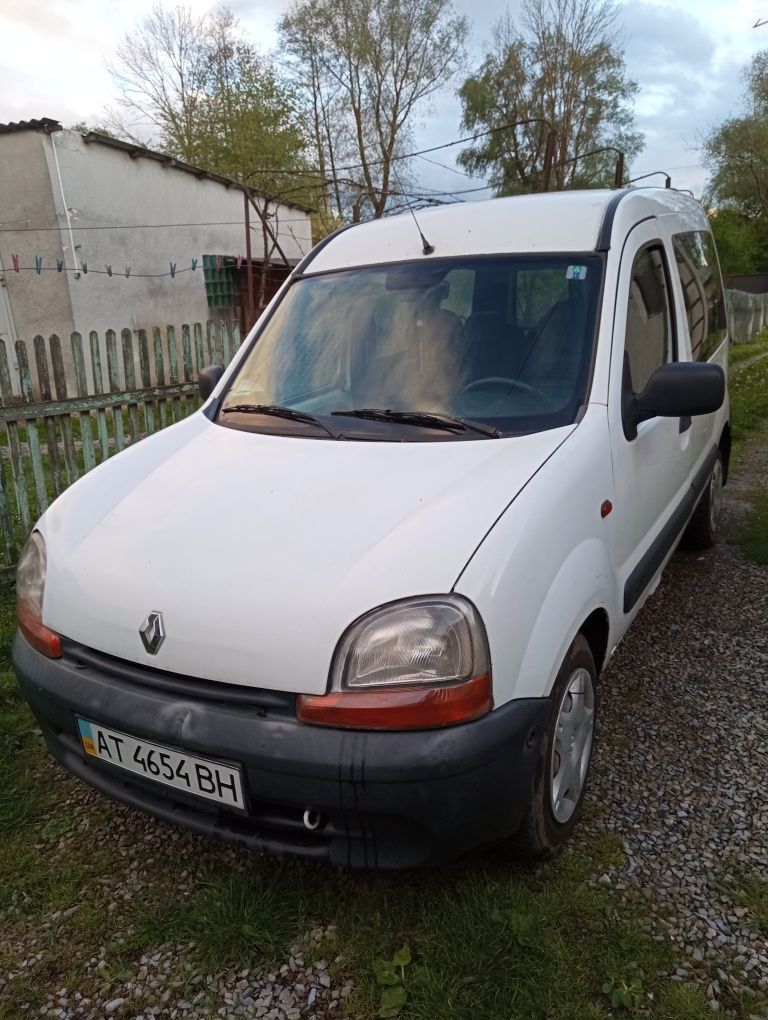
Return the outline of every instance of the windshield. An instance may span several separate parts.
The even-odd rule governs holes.
[[[273,432],[300,428],[286,407],[333,425],[336,438],[391,438],[391,430],[409,428],[420,441],[447,437],[422,427],[410,416],[406,421],[338,414],[368,409],[429,413],[494,426],[503,434],[528,433],[571,423],[586,400],[602,271],[601,261],[594,255],[577,254],[415,262],[346,270],[296,279],[262,329],[226,394],[220,413],[227,424]],[[483,432],[474,429],[461,438],[483,438]],[[264,406],[282,412],[263,415]],[[310,420],[300,426],[312,430]]]

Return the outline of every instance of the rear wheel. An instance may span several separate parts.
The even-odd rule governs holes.
[[[546,856],[554,852],[570,834],[577,822],[585,793],[593,746],[596,702],[596,671],[590,647],[583,635],[578,634],[570,647],[558,674],[552,693],[552,709],[546,734],[542,740],[530,803],[521,827],[512,840],[511,848],[517,856],[533,859]]]
[[[702,495],[684,534],[683,544],[689,548],[699,550],[710,548],[716,541],[718,536],[721,510],[724,473],[722,460],[719,452],[707,486]]]

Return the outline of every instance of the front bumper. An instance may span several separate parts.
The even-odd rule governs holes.
[[[300,724],[295,715],[295,695],[247,689],[167,674],[101,655],[64,640],[64,657],[54,660],[40,654],[18,633],[11,652],[21,689],[36,716],[50,751],[65,768],[103,793],[166,821],[261,852],[324,860],[338,866],[367,869],[397,869],[440,863],[511,835],[520,824],[529,799],[540,741],[550,707],[547,699],[514,700],[474,722],[441,729],[404,732],[365,732]],[[193,754],[240,763],[247,788],[248,812],[234,812],[117,768],[84,754],[77,732],[76,713],[112,728]],[[323,815],[324,824],[313,832],[304,827],[303,816],[308,808]]]

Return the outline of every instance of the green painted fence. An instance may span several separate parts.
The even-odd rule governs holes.
[[[238,325],[225,321],[139,330],[109,330],[102,336],[92,330],[86,341],[80,333],[72,333],[67,345],[58,335],[35,337],[30,351],[24,341],[17,341],[11,350],[0,340],[0,573],[6,577],[12,573],[20,548],[39,516],[62,491],[90,469],[131,444],[194,411],[200,404],[196,380],[201,369],[212,364],[226,365],[242,343]]]

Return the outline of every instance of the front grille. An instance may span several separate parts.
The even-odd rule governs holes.
[[[167,693],[178,698],[194,698],[213,703],[236,705],[258,709],[266,715],[288,715],[295,718],[295,705],[296,697],[294,693],[247,687],[172,673],[117,658],[69,640],[62,639],[63,659],[79,670],[90,671],[132,684],[138,684]]]

